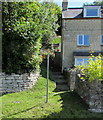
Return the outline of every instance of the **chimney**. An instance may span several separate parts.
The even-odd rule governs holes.
[[[62,5],[62,10],[67,10],[68,8],[68,0],[63,0]]]

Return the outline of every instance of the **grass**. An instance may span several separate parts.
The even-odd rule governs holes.
[[[24,91],[16,93],[8,94],[2,96],[2,118],[10,118],[10,120],[16,118],[36,118],[40,119],[41,118],[45,118],[48,120],[51,118],[97,118],[103,118],[103,114],[97,113],[92,113],[87,110],[89,108],[75,92],[68,91],[62,92],[55,92],[55,83],[51,80],[49,80],[49,102],[47,103],[45,103],[45,99],[46,83],[46,77],[45,79],[46,74],[46,70],[44,67],[42,70],[42,75],[39,79],[36,85],[31,89]],[[52,77],[51,78],[52,80]]]

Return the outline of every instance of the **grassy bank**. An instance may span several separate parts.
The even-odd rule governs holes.
[[[45,103],[46,80],[46,70],[44,67],[42,70],[42,75],[39,79],[36,85],[31,89],[21,92],[16,93],[8,94],[2,96],[2,110],[3,114],[2,117],[5,118],[43,118],[47,118],[47,120],[49,120],[49,118],[87,118],[103,118],[103,115],[98,113],[92,113],[87,110],[89,108],[75,92],[66,91],[68,92],[55,92],[55,83],[51,80],[49,80],[49,102],[47,103]],[[52,76],[51,77],[52,79]]]

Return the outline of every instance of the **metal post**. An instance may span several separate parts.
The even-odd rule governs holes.
[[[64,39],[62,42],[62,72],[63,74],[64,64]]]
[[[47,77],[46,90],[46,103],[48,103],[48,86],[49,74],[49,53],[47,56]]]

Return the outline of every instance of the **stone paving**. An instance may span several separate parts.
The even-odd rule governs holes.
[[[64,80],[64,76],[60,73],[62,72],[58,72],[56,71],[54,72],[53,73],[53,79],[56,84],[56,89],[60,91],[68,91],[69,89],[69,88],[65,79]]]

